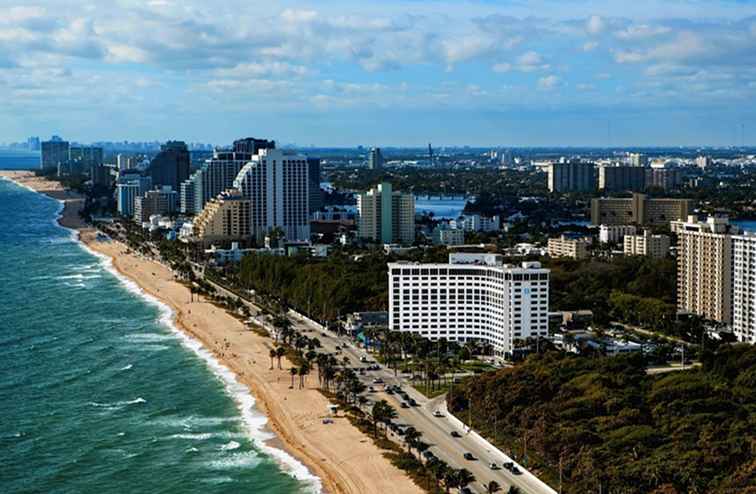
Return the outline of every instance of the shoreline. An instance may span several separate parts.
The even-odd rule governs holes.
[[[422,491],[407,475],[389,462],[372,440],[357,429],[343,416],[335,417],[334,424],[323,424],[322,419],[329,416],[328,401],[317,389],[317,376],[311,376],[305,390],[289,389],[289,363],[284,357],[281,368],[270,369],[268,352],[273,346],[272,340],[247,330],[244,325],[225,311],[204,300],[190,301],[191,295],[186,287],[174,280],[173,273],[162,264],[133,255],[118,241],[103,242],[96,240],[96,230],[85,224],[78,214],[84,199],[77,194],[63,189],[60,183],[33,176],[31,172],[4,172],[0,174],[22,186],[61,201],[63,208],[58,219],[60,226],[74,231],[84,249],[105,260],[114,273],[136,286],[145,299],[167,308],[171,313],[169,327],[182,338],[197,345],[184,344],[203,359],[224,385],[226,393],[236,402],[243,417],[250,409],[264,415],[265,421],[256,431],[271,431],[275,437],[267,439],[252,439],[256,446],[280,465],[285,473],[304,482],[317,487],[318,491],[333,493],[382,493],[391,489],[392,494],[417,493]],[[233,392],[234,381],[254,399],[251,403],[242,402]],[[227,369],[231,381],[218,372],[211,359],[215,360],[221,369]],[[304,474],[291,466],[300,463],[307,470]],[[200,355],[203,350],[210,358]],[[320,482],[311,480],[314,475]]]

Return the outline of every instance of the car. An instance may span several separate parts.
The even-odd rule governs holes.
[[[388,388],[385,390],[386,394],[393,395],[394,393],[394,391],[390,388]]]
[[[440,410],[436,410],[433,412],[433,416],[436,417],[443,417],[443,415],[441,411]]]
[[[521,472],[517,466],[513,466],[511,470],[512,473],[516,475],[522,474],[521,473]]]
[[[475,456],[471,453],[470,452],[466,452],[463,456],[466,460],[471,461],[472,461],[476,460]]]
[[[405,402],[403,402],[405,401],[401,402],[401,408],[409,408],[409,405]]]
[[[434,453],[430,451],[424,451],[422,454],[423,457],[427,459],[430,459],[435,457]]]
[[[451,432],[451,436],[455,438],[461,438],[462,436],[457,430]]]
[[[342,347],[340,345],[336,345],[334,348],[337,350],[341,350]]]
[[[409,400],[409,404],[414,407],[419,406],[415,399],[410,398]]]
[[[376,384],[383,384],[384,382],[382,378],[375,378],[377,379],[373,379],[373,383]]]
[[[374,392],[375,390],[373,386],[369,386],[368,389],[369,392]]]
[[[501,465],[506,469],[511,471],[514,465],[513,462],[506,462]]]
[[[500,467],[494,462],[492,462],[489,464],[489,468],[492,470],[499,470]]]

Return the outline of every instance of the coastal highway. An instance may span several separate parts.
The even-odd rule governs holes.
[[[556,491],[550,488],[527,471],[520,465],[521,474],[516,475],[505,469],[491,470],[489,466],[492,461],[500,465],[506,461],[513,461],[497,450],[492,450],[479,440],[473,434],[469,434],[449,417],[445,410],[444,395],[430,400],[414,389],[408,380],[381,366],[380,370],[367,372],[359,377],[366,386],[372,386],[376,391],[367,393],[367,397],[372,402],[384,399],[396,409],[398,416],[396,422],[414,427],[423,434],[422,440],[430,445],[429,449],[439,458],[454,468],[467,468],[475,477],[475,482],[468,486],[472,492],[482,493],[486,492],[484,485],[493,480],[498,481],[504,493],[512,485],[518,487],[523,494],[556,494]],[[360,358],[366,355],[365,351],[356,347],[345,338],[341,337],[292,312],[290,318],[295,329],[311,337],[316,337],[320,340],[323,350],[330,353],[338,353],[349,358],[352,366],[361,366]],[[400,385],[419,405],[415,407],[401,408],[401,397],[384,393],[387,385]],[[253,317],[259,318],[259,309],[249,301],[242,299],[252,312]],[[236,295],[215,283],[211,282],[222,294],[237,299]],[[473,454],[476,460],[468,461],[462,456],[467,452]],[[436,410],[442,410],[443,417],[433,417]],[[390,432],[391,438],[401,443],[401,438]],[[451,437],[452,430],[460,433],[461,437],[457,438]],[[381,378],[385,384],[374,384],[373,380]]]
[[[439,458],[455,468],[465,468],[474,474],[476,481],[468,487],[474,492],[486,493],[484,485],[495,479],[505,492],[512,485],[517,486],[523,494],[556,494],[556,492],[520,467],[521,474],[516,475],[505,469],[491,470],[489,464],[493,462],[500,466],[504,461],[513,461],[499,451],[488,448],[484,443],[453,423],[446,411],[444,395],[430,400],[414,389],[408,380],[400,376],[395,376],[392,370],[381,367],[380,370],[367,372],[360,377],[364,384],[374,387],[375,391],[367,393],[368,399],[372,402],[384,399],[396,409],[398,414],[397,423],[413,426],[423,434],[422,440],[430,445],[429,449]],[[316,334],[326,352],[336,352],[339,345],[340,356],[349,356],[353,366],[360,366],[360,357],[367,355],[365,351],[357,348],[351,343],[329,331],[324,331],[305,319],[293,316],[292,320],[297,330]],[[384,388],[390,385],[399,385],[418,403],[417,407],[401,408],[401,396],[385,394]],[[476,459],[472,461],[465,460],[463,456],[466,452],[472,453]],[[451,437],[452,430],[459,432],[462,437],[458,438]],[[443,417],[436,417],[432,414],[437,410],[442,411]],[[373,384],[375,378],[383,380],[385,384]]]

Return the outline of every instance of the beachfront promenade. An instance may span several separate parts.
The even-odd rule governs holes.
[[[366,386],[372,386],[376,391],[369,393],[369,399],[373,402],[384,399],[396,409],[398,416],[397,422],[412,426],[422,432],[424,440],[431,445],[430,450],[439,458],[455,468],[465,468],[473,473],[476,479],[475,483],[469,486],[472,491],[481,493],[486,492],[483,486],[492,480],[498,482],[505,492],[512,485],[518,487],[523,494],[556,494],[556,491],[528,472],[520,465],[521,474],[516,475],[505,469],[491,470],[489,466],[492,461],[500,465],[505,461],[513,461],[502,452],[494,448],[474,433],[468,433],[456,418],[448,415],[445,405],[445,395],[430,400],[413,388],[411,382],[381,366],[380,370],[367,372],[359,377]],[[317,332],[324,351],[334,353],[338,350],[356,364],[366,355],[365,351],[358,348],[345,338],[341,338],[314,322],[292,311],[290,317],[295,329],[301,332]],[[384,392],[385,387],[390,385],[400,385],[418,403],[417,407],[401,408],[400,398],[395,394],[391,395]],[[262,320],[259,308],[246,298],[241,298],[258,321]],[[238,298],[237,294],[226,289],[222,286],[205,278],[210,283],[224,296]],[[476,460],[471,461],[465,460],[462,455],[467,452],[472,453]],[[437,410],[443,410],[443,417],[436,417],[432,414]],[[455,438],[451,436],[452,431],[458,431],[463,437]],[[378,377],[386,384],[381,385],[372,383]],[[392,439],[400,442],[401,438],[392,434]]]

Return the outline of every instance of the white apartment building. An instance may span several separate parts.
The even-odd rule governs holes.
[[[465,231],[486,232],[498,231],[501,225],[500,216],[494,216],[490,218],[475,214],[465,215],[459,217],[454,223],[455,226]]]
[[[756,233],[749,233],[732,237],[733,256],[733,288],[732,292],[733,312],[733,331],[738,341],[756,344]]]
[[[519,266],[502,263],[502,256],[497,254],[479,254],[451,253],[448,264],[389,263],[389,328],[394,331],[411,332],[433,340],[441,338],[459,342],[477,340],[490,343],[499,356],[512,352],[515,340],[548,335],[549,269],[542,269],[539,262],[526,262]]]
[[[260,243],[271,230],[281,227],[287,240],[292,241],[310,241],[309,212],[308,167],[306,156],[277,149],[260,149],[241,170],[234,181],[234,187],[241,190],[243,196],[250,200],[251,214],[250,232]]]
[[[623,246],[625,255],[631,255],[644,256],[659,259],[666,257],[669,251],[671,242],[670,237],[666,235],[654,235],[648,230],[644,230],[643,234],[635,235],[625,235]]]
[[[606,225],[602,224],[599,228],[599,242],[604,244],[611,243],[622,243],[626,235],[635,235],[637,230],[634,225]]]

